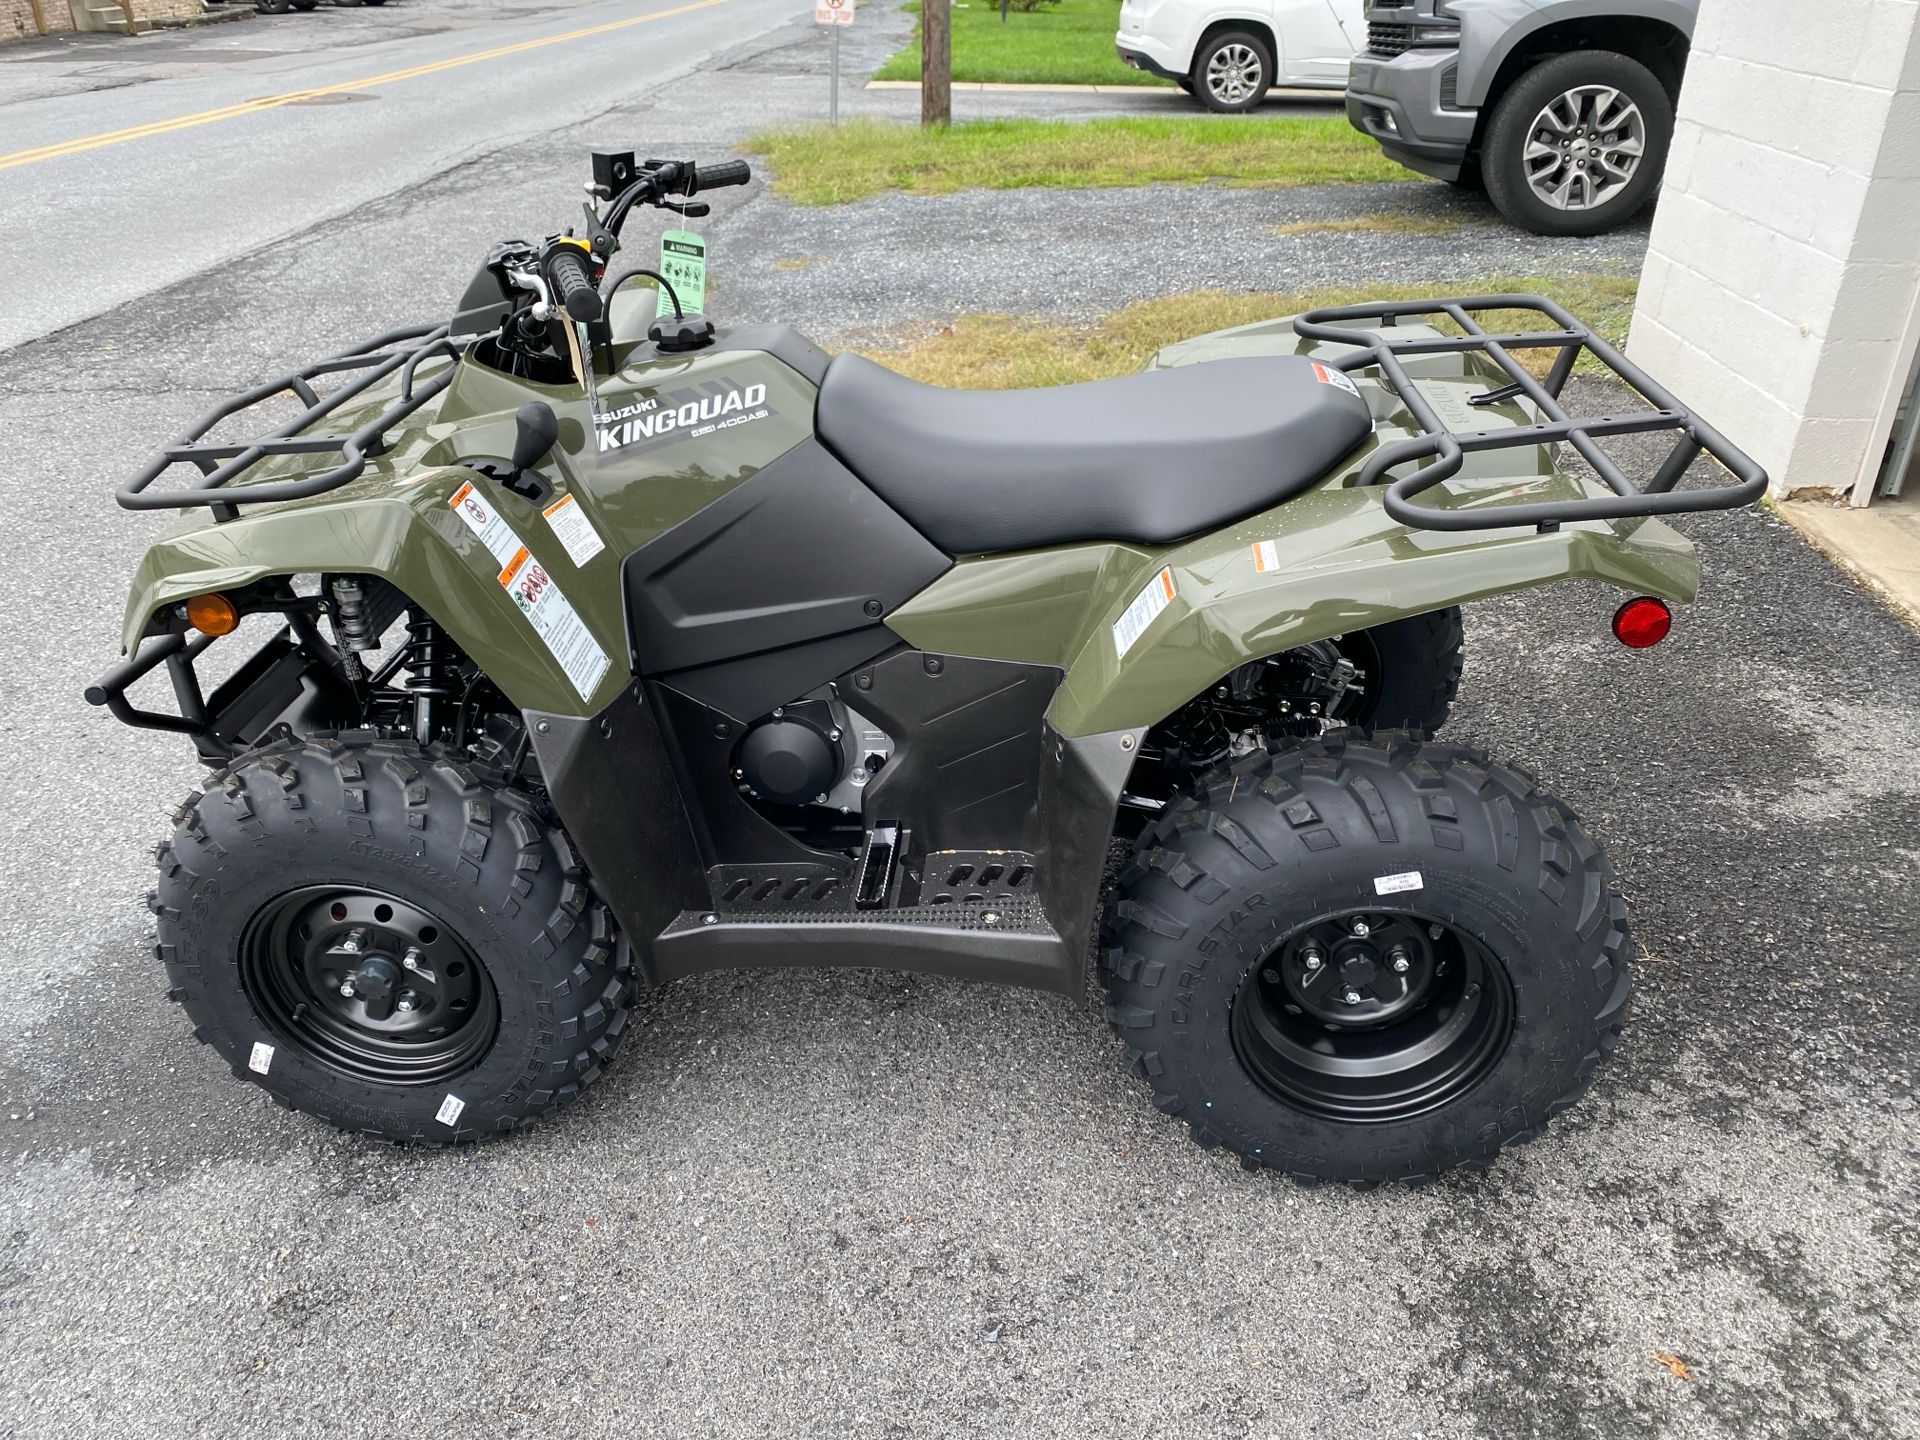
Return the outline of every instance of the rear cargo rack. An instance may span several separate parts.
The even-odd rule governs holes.
[[[1360,304],[1311,310],[1295,318],[1294,333],[1305,338],[1356,347],[1355,353],[1322,362],[1342,372],[1377,366],[1426,433],[1381,449],[1367,459],[1356,482],[1363,487],[1380,484],[1396,466],[1437,456],[1436,461],[1391,481],[1382,500],[1389,517],[1408,527],[1441,531],[1471,531],[1531,525],[1548,532],[1567,522],[1617,519],[1735,508],[1758,500],[1768,484],[1765,470],[1550,298],[1529,294],[1499,294]],[[1467,453],[1566,441],[1588,462],[1616,495],[1457,510],[1412,504],[1412,498],[1457,474]],[[1399,362],[1402,356],[1479,351],[1491,357],[1510,378],[1506,385],[1468,398],[1477,406],[1525,396],[1547,418],[1539,423],[1471,432],[1456,432],[1443,423]],[[1654,408],[1629,414],[1572,417],[1559,403],[1560,392],[1584,348]],[[1636,486],[1597,445],[1594,437],[1667,430],[1679,432],[1665,460],[1643,486]],[[1489,333],[1473,317],[1490,309],[1539,312],[1559,328],[1529,332]],[[1702,451],[1725,467],[1739,483],[1677,492],[1673,488]],[[1384,333],[1405,316],[1446,316],[1464,333],[1456,336],[1394,338]],[[1535,378],[1509,351],[1545,348],[1559,351],[1545,380]],[[1336,321],[1375,321],[1383,331],[1340,328]]]
[[[238,505],[302,499],[345,486],[364,472],[367,461],[386,450],[386,432],[447,388],[455,374],[452,366],[416,385],[413,373],[423,361],[437,354],[457,360],[462,352],[449,338],[449,325],[400,328],[230,397],[197,418],[180,436],[156,453],[115,495],[120,506],[132,510],[208,507],[217,522],[236,518]],[[259,440],[202,443],[202,438],[221,421],[282,392],[294,395],[306,409]],[[400,372],[400,397],[382,413],[350,433],[300,433],[395,372]],[[335,452],[344,456],[341,465],[312,476],[222,490],[267,456]],[[152,492],[146,488],[177,463],[198,465],[202,476],[188,487]],[[355,370],[363,372],[324,397],[309,383],[321,376]]]

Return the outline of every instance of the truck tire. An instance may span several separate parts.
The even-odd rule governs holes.
[[[1618,1038],[1629,988],[1627,918],[1607,860],[1568,809],[1522,772],[1473,751],[1385,733],[1366,740],[1346,731],[1220,768],[1144,833],[1107,909],[1101,962],[1113,1027],[1158,1109],[1186,1120],[1196,1143],[1234,1150],[1248,1167],[1273,1166],[1302,1182],[1423,1183],[1456,1166],[1485,1168],[1506,1144],[1523,1143],[1579,1098]]]
[[[148,903],[158,917],[157,954],[198,1038],[281,1103],[347,1130],[397,1142],[456,1144],[527,1124],[575,1098],[603,1072],[625,1029],[634,988],[629,955],[562,830],[500,777],[436,747],[362,731],[268,743],[215,772],[176,813],[174,832],[158,849],[159,882]]]
[[[1640,211],[1658,188],[1673,130],[1673,102],[1659,80],[1641,63],[1616,52],[1592,50],[1561,55],[1524,72],[1495,105],[1480,147],[1479,159],[1486,191],[1499,212],[1515,226],[1539,235],[1584,236],[1619,228]]]
[[[1227,114],[1245,113],[1260,106],[1273,82],[1274,62],[1267,43],[1250,32],[1228,30],[1205,39],[1196,50],[1191,76],[1194,94],[1211,112]]]

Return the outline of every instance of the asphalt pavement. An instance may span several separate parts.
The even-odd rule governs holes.
[[[1577,1436],[1882,1440],[1920,1435],[1914,932],[1920,913],[1920,636],[1762,511],[1683,521],[1702,548],[1706,586],[1663,647],[1628,653],[1605,633],[1616,594],[1578,585],[1473,606],[1454,737],[1530,766],[1583,815],[1617,860],[1642,946],[1631,1023],[1591,1093],[1533,1145],[1424,1191],[1307,1191],[1199,1151],[1123,1071],[1092,995],[1067,999],[873,971],[703,976],[647,998],[618,1065],[579,1105],[512,1141],[449,1154],[376,1147],[275,1109],[192,1041],[148,950],[149,848],[200,771],[182,743],[118,726],[77,697],[111,657],[127,574],[164,520],[116,510],[111,487],[211,396],[378,328],[444,313],[490,239],[564,223],[591,143],[619,140],[715,157],[768,115],[802,115],[824,100],[818,39],[804,21],[732,33],[703,69],[541,134],[464,139],[478,158],[352,204],[228,261],[0,354],[0,621],[0,865],[3,1106],[0,1112],[0,1436],[1115,1436],[1551,1440]],[[803,313],[822,336],[968,310],[931,258],[918,283],[875,221],[872,295],[779,288],[786,258],[850,215],[787,212],[756,186],[729,196],[712,224],[721,319]],[[1436,189],[1398,195],[1260,192],[1304,214],[1365,213]],[[1470,225],[1434,260],[1501,266],[1511,237]],[[1123,201],[1058,196],[1096,234],[1120,233]],[[860,225],[845,224],[819,277],[869,265]],[[1268,264],[1320,273],[1300,257],[1323,236],[1272,236]],[[945,213],[963,266],[981,201],[959,196]],[[1131,296],[1131,278],[1086,285],[1087,307]],[[993,304],[1053,314],[1044,297],[1009,292]],[[1151,226],[1165,201],[1135,192],[1133,218]],[[253,21],[203,35],[238,45]],[[180,161],[218,172],[226,149]]]

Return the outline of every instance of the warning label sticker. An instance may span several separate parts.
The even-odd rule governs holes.
[[[583,699],[589,698],[608,668],[609,658],[544,568],[521,546],[500,572],[499,579]]]
[[[609,658],[545,570],[530,554],[510,525],[469,482],[450,496],[449,505],[501,565],[498,578],[583,699],[589,698],[610,665]],[[576,566],[605,546],[570,496],[547,511],[547,518]],[[554,512],[571,507],[573,515],[556,517]],[[592,548],[580,550],[582,531]]]
[[[1332,385],[1343,389],[1357,397],[1359,393],[1355,384],[1345,372],[1331,368],[1319,362],[1312,362],[1312,367],[1318,380],[1322,383]]]
[[[471,483],[465,483],[449,498],[449,505],[476,535],[497,561],[503,564],[521,548],[520,540],[509,524]]]
[[[543,513],[551,529],[576,567],[583,566],[605,548],[605,544],[575,497],[568,495],[544,509]]]
[[[1257,542],[1251,547],[1254,567],[1258,573],[1272,573],[1279,569],[1276,543],[1271,540]]]
[[[1150,625],[1170,604],[1177,593],[1171,568],[1162,568],[1139,594],[1113,626],[1113,635],[1118,657],[1123,657]]]

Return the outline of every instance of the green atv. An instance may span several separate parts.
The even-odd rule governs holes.
[[[124,660],[87,692],[125,723],[186,734],[211,772],[158,851],[158,956],[200,1039],[284,1105],[396,1142],[465,1142],[515,1129],[580,1096],[615,1056],[639,988],[723,967],[884,966],[1082,994],[1095,953],[1130,1068],[1201,1143],[1308,1180],[1420,1182],[1527,1138],[1580,1095],[1618,1036],[1629,986],[1628,924],[1608,861],[1571,811],[1520,770],[1434,739],[1459,683],[1462,601],[1579,577],[1629,591],[1613,627],[1626,644],[1654,644],[1698,584],[1694,548],[1655,516],[1750,503],[1766,485],[1762,470],[1565,311],[1539,296],[1501,295],[1331,308],[1173,345],[1137,375],[1051,389],[986,393],[930,388],[772,325],[717,330],[653,270],[613,267],[623,220],[637,203],[700,215],[700,192],[747,181],[747,169],[598,154],[584,232],[495,246],[448,324],[393,332],[228,399],[155,456],[118,494],[122,505],[192,516],[145,554],[124,615]],[[1582,350],[1610,366],[1649,408],[1570,417],[1557,397]],[[1606,436],[1672,431],[1670,458],[1636,486],[1599,447]],[[202,685],[206,651],[253,618],[260,647]],[[1538,331],[1492,335],[1474,317],[1491,309],[1539,314]],[[1702,450],[1731,471],[1734,483],[1676,488]],[[175,704],[159,711],[129,689],[164,666]],[[1130,856],[1093,934],[1115,836]],[[1556,352],[1543,379],[1514,358],[1525,349]],[[182,463],[201,473],[171,490],[153,482]],[[288,418],[259,437],[263,401]]]

